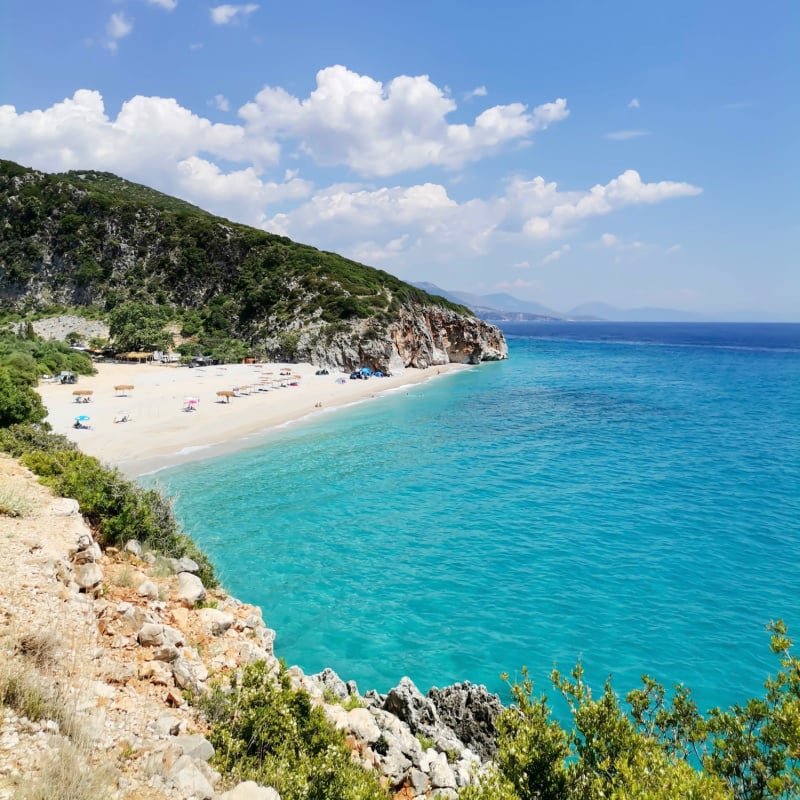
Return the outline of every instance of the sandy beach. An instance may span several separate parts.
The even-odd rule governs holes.
[[[337,407],[372,398],[407,385],[419,383],[463,366],[447,365],[420,370],[409,369],[390,377],[350,380],[345,373],[315,374],[317,368],[309,364],[224,365],[193,368],[155,364],[99,363],[95,376],[81,376],[75,386],[42,382],[38,389],[48,410],[47,420],[55,433],[63,434],[78,444],[81,450],[121,469],[127,475],[134,476],[195,458],[207,457],[243,446],[247,438],[276,426]],[[73,428],[77,416],[89,417],[82,429]],[[186,411],[188,397],[196,400],[191,411]],[[223,396],[216,393],[225,391],[235,396]],[[88,396],[89,402],[77,401]]]

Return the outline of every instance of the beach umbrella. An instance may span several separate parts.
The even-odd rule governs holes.
[[[75,418],[75,419],[80,422],[85,422],[90,420],[90,417],[86,415],[80,415]]]

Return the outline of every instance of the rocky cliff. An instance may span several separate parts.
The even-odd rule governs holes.
[[[216,684],[228,684],[249,663],[262,660],[274,671],[279,667],[273,651],[274,632],[265,625],[259,609],[242,603],[221,590],[207,590],[195,573],[197,566],[189,559],[167,560],[131,541],[122,549],[99,549],[74,500],[55,498],[14,460],[0,455],[0,537],[3,560],[0,587],[0,798],[113,798],[139,800],[281,800],[274,788],[232,781],[217,773],[207,719],[188,698],[201,696]],[[354,759],[380,775],[391,796],[405,800],[457,797],[458,789],[473,780],[493,753],[494,722],[501,704],[483,688],[461,683],[423,696],[407,677],[386,695],[360,691],[330,670],[311,676],[294,667],[288,671],[295,686],[304,690],[334,724],[345,732]]]

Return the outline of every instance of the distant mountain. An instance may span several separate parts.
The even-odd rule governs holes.
[[[520,299],[505,293],[499,293],[488,295],[480,295],[466,292],[447,290],[428,282],[412,282],[412,285],[432,295],[438,295],[452,302],[466,306],[482,319],[494,321],[517,321],[543,319],[564,319],[565,315],[551,309],[539,303]]]
[[[567,312],[568,317],[574,319],[599,319],[620,322],[630,321],[643,322],[696,322],[710,319],[708,315],[702,315],[686,311],[665,308],[647,307],[628,309],[622,309],[603,302],[590,302],[579,305]]]

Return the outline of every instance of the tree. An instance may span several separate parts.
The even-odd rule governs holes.
[[[173,344],[173,337],[165,328],[171,317],[171,310],[161,307],[148,305],[140,302],[131,302],[119,306],[110,313],[109,330],[115,346],[118,350],[135,351],[145,351],[170,348]]]
[[[42,421],[47,413],[38,394],[29,386],[24,383],[15,381],[10,371],[4,367],[0,367],[0,427],[6,427],[18,423],[37,423]]]

